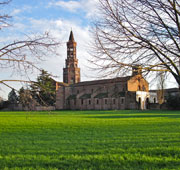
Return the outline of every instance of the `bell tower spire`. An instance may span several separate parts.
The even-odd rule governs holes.
[[[71,30],[69,38],[70,39],[68,40],[73,42],[74,40],[74,36],[72,30]]]
[[[67,54],[66,65],[64,69],[63,70],[63,82],[65,83],[72,84],[80,82],[80,68],[78,68],[78,59],[76,57],[76,47],[77,43],[75,42],[74,37],[72,30],[71,30],[69,38],[69,41],[67,43]]]

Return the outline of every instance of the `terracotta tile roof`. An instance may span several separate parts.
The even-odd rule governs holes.
[[[100,99],[104,98],[108,98],[108,93],[101,93],[97,94],[94,98],[99,98]]]
[[[115,93],[110,97],[125,97],[125,92],[123,90],[122,92]]]
[[[78,98],[82,99],[86,99],[91,98],[91,94],[84,94]]]
[[[76,87],[79,86],[83,86],[87,85],[85,86],[90,85],[97,85],[109,83],[125,82],[126,82],[132,77],[130,76],[126,76],[128,77],[120,77],[112,79],[106,79],[98,80],[88,81],[80,82],[75,84],[69,85],[72,86]]]
[[[67,100],[76,99],[76,95],[71,95],[69,96],[68,96]]]

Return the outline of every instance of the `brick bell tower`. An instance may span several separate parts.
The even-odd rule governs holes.
[[[74,39],[73,33],[72,31],[70,32],[69,41],[67,43],[67,54],[66,65],[64,69],[63,67],[63,82],[65,83],[72,84],[80,82],[80,68],[78,68],[78,59],[76,57],[76,46],[77,44]]]

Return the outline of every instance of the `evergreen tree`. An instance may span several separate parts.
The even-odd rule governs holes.
[[[32,92],[28,89],[24,89],[23,86],[19,91],[19,103],[21,103],[24,107],[27,106],[28,107],[32,105],[33,103],[33,99],[31,93]]]
[[[37,79],[37,82],[36,82],[31,85],[31,92],[32,96],[39,104],[44,105],[51,105],[51,106],[55,104],[55,96],[56,88],[56,84],[55,80],[52,79],[50,74],[46,71],[45,70],[41,70],[41,72]]]
[[[12,89],[10,93],[8,95],[8,101],[13,104],[19,103],[18,102],[18,97],[14,89]]]

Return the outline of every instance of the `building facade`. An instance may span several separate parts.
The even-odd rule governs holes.
[[[125,77],[118,77],[113,79],[109,79],[90,81],[80,82],[80,68],[78,68],[78,60],[76,56],[76,46],[77,44],[74,39],[73,32],[71,31],[69,39],[67,43],[67,53],[66,66],[63,70],[63,82],[56,82],[56,109],[60,109],[83,110],[99,110],[122,109],[144,109],[148,108],[148,104],[150,96],[149,93],[149,86],[148,82],[144,79],[142,75],[141,68],[136,66],[132,70],[132,75]]]

